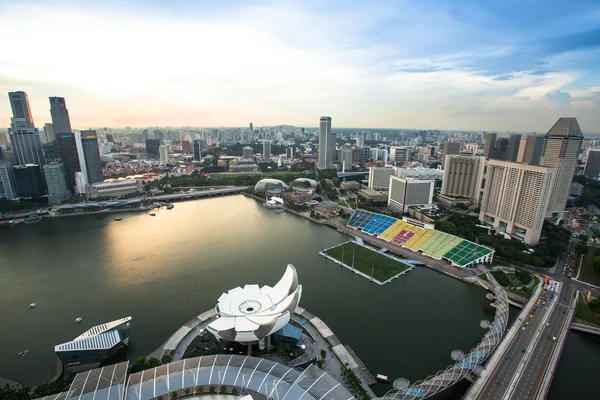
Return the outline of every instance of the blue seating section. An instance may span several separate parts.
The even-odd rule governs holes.
[[[394,223],[398,219],[388,216],[379,214],[375,214],[374,216],[362,230],[362,231],[371,235],[378,235],[382,233]]]
[[[348,227],[349,226],[355,229],[363,229],[377,214],[370,212],[362,210],[356,210],[353,214],[348,223]]]

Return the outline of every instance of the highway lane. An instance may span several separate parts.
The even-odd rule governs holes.
[[[502,399],[505,395],[525,355],[525,353],[533,340],[535,333],[541,327],[546,315],[551,312],[547,307],[540,305],[534,313],[532,318],[526,317],[524,321],[516,320],[510,328],[519,330],[503,354],[499,363],[481,392],[478,397],[480,399]]]
[[[558,342],[552,340],[552,336],[558,338],[564,326],[567,316],[568,311],[574,298],[575,288],[567,283],[563,285],[559,293],[558,302],[554,307],[548,320],[549,327],[544,326],[542,335],[536,345],[532,355],[528,362],[524,371],[520,378],[515,390],[510,398],[521,400],[535,399],[541,386],[544,377],[548,371],[550,360]],[[567,300],[563,300],[566,296]]]

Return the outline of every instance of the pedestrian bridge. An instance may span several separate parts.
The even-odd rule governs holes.
[[[456,363],[441,371],[423,380],[411,384],[406,380],[401,378],[394,380],[394,389],[385,394],[380,400],[387,400],[400,399],[405,400],[425,399],[441,392],[464,378],[482,364],[492,353],[501,341],[507,326],[509,313],[508,297],[502,286],[498,284],[490,273],[485,273],[491,285],[491,290],[494,294],[495,318],[489,325],[489,329],[480,343],[467,354],[460,358]]]

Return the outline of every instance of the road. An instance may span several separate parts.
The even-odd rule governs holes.
[[[580,283],[572,280],[562,273],[563,267],[573,253],[574,247],[572,242],[566,254],[559,259],[553,273],[547,274],[559,283],[556,295],[544,305],[543,292],[540,296],[540,305],[527,321],[516,321],[510,329],[519,329],[517,334],[502,355],[501,360],[479,394],[478,399],[518,399],[522,400],[535,399],[547,370],[557,342],[553,341],[553,337],[558,338],[563,328],[569,307],[574,298],[575,291],[581,287]]]

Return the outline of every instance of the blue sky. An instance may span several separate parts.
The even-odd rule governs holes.
[[[27,90],[37,126],[50,121],[47,96],[66,96],[74,126],[223,126],[289,124],[315,126],[321,114],[332,116],[334,126],[484,130],[547,131],[559,116],[576,116],[583,130],[600,132],[600,2],[591,0],[551,1],[526,0],[452,1],[216,1],[7,1],[0,1],[0,32],[4,51],[0,53],[0,87],[1,91]],[[7,96],[0,104],[0,117],[9,125],[10,112]]]

